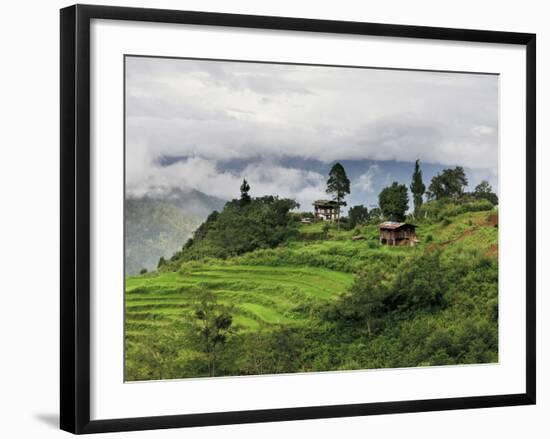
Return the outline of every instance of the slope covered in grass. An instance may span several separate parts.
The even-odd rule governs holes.
[[[218,301],[235,307],[234,319],[238,329],[247,330],[279,324],[302,325],[308,322],[308,317],[297,311],[298,305],[306,302],[330,300],[347,288],[352,283],[352,276],[347,273],[340,273],[325,269],[305,267],[301,268],[260,266],[196,264],[192,267],[187,267],[185,273],[173,272],[128,278],[126,285],[126,321],[127,337],[139,340],[147,326],[143,322],[150,322],[152,326],[159,326],[184,317],[190,303],[190,294],[194,288],[199,286],[215,293]]]
[[[438,222],[419,221],[417,232],[420,242],[417,246],[381,246],[378,242],[378,231],[375,225],[362,226],[350,231],[323,228],[322,224],[300,225],[295,235],[273,248],[262,249],[223,259],[205,258],[172,262],[158,272],[126,278],[126,380],[136,380],[208,376],[203,354],[189,341],[188,332],[194,320],[193,303],[196,290],[206,290],[213,293],[220,304],[230,308],[233,322],[226,346],[218,360],[217,375],[228,375],[389,367],[486,362],[497,361],[498,307],[498,232],[493,212],[465,212]],[[354,241],[352,237],[358,234],[366,239]]]

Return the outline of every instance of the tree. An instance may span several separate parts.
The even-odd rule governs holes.
[[[446,169],[432,178],[429,188],[428,194],[429,198],[438,200],[446,197],[455,198],[459,198],[464,194],[464,189],[468,183],[463,167],[458,166],[453,169]]]
[[[382,329],[387,311],[385,305],[385,301],[391,294],[390,283],[387,274],[380,265],[368,265],[355,277],[351,288],[328,308],[328,315],[329,319],[339,322],[345,323],[345,326],[350,326],[357,330],[365,329],[369,336],[374,334]]]
[[[422,177],[422,172],[419,165],[419,161],[417,158],[412,176],[412,181],[410,187],[410,189],[413,195],[414,209],[414,216],[418,218],[420,211],[423,201],[423,196],[425,192],[426,188],[423,182]]]
[[[240,187],[241,196],[240,199],[240,204],[243,205],[249,204],[251,200],[251,198],[249,194],[250,186],[246,180],[247,179],[243,179],[243,182]]]
[[[199,290],[197,299],[193,307],[193,316],[195,319],[192,324],[192,336],[194,336],[196,347],[205,354],[208,366],[208,372],[211,377],[215,376],[217,361],[222,353],[228,337],[230,333],[233,320],[228,307],[218,304],[216,297],[212,292],[203,289]]]
[[[407,187],[403,184],[398,184],[397,182],[393,182],[391,186],[384,188],[379,195],[379,205],[384,217],[392,221],[403,221],[405,218],[405,214],[408,208],[408,198]]]
[[[161,268],[162,266],[166,265],[166,261],[164,257],[162,255],[159,260],[157,265],[157,269]]]
[[[476,199],[484,199],[490,201],[494,205],[498,205],[498,196],[494,193],[492,188],[490,184],[485,180],[484,180],[476,186],[473,194]]]
[[[369,215],[369,222],[372,223],[379,223],[383,218],[383,214],[380,208],[378,207],[372,207],[370,211],[368,217]]]
[[[350,208],[348,214],[349,223],[348,225],[350,229],[353,229],[356,225],[361,224],[365,224],[369,219],[368,209],[362,205],[358,205]]]
[[[338,213],[337,214],[337,220],[338,230],[340,225],[340,206],[346,206],[344,199],[347,194],[350,194],[350,181],[347,176],[344,167],[339,163],[335,163],[329,173],[329,177],[327,181],[327,186],[326,193],[332,195],[337,204]]]

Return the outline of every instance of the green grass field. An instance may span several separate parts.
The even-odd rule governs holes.
[[[126,335],[128,344],[137,343],[150,329],[169,324],[179,319],[188,318],[190,299],[190,293],[194,287],[201,286],[215,293],[219,302],[235,307],[234,321],[236,329],[247,331],[252,330],[267,329],[274,325],[307,325],[309,321],[308,316],[297,310],[297,306],[304,303],[330,300],[348,287],[353,279],[351,274],[332,271],[324,268],[210,265],[198,265],[186,274],[173,272],[128,278],[126,284]]]

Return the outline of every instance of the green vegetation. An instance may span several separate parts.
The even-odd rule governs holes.
[[[354,231],[338,231],[336,226],[329,227],[326,239],[321,236],[325,223],[298,226],[296,237],[275,248],[261,249],[226,259],[207,258],[180,262],[168,270],[126,278],[126,380],[141,380],[207,376],[212,374],[208,351],[197,343],[196,296],[203,290],[215,296],[217,306],[227,307],[232,322],[222,348],[216,346],[215,375],[239,375],[268,373],[489,362],[498,360],[497,229],[489,211],[459,213],[447,226],[440,221],[425,220],[416,231],[421,243],[417,247],[379,246],[376,225],[358,226],[366,241],[351,241]]]
[[[479,200],[488,200],[491,204],[496,205],[498,204],[498,199],[497,195],[493,191],[491,185],[485,180],[481,181],[475,188],[473,193],[473,197]]]
[[[361,205],[357,205],[350,208],[348,214],[348,229],[352,229],[359,225],[363,225],[368,223],[369,219],[369,214],[368,210],[365,206]]]
[[[236,199],[227,203],[221,212],[213,211],[197,230],[192,238],[188,240],[182,250],[174,254],[169,264],[163,264],[164,269],[176,269],[181,262],[192,260],[199,260],[205,257],[226,258],[263,248],[273,248],[297,233],[298,222],[290,215],[289,211],[299,206],[294,200],[286,199],[270,196],[261,197],[252,199],[248,195],[249,185],[244,181],[241,187],[242,194],[241,199]]]
[[[464,188],[469,184],[463,168],[459,165],[453,169],[445,169],[444,171],[432,178],[428,192],[428,198],[438,200],[444,198],[460,198],[464,191]]]
[[[423,203],[423,197],[425,193],[426,188],[423,182],[422,175],[422,170],[420,169],[420,165],[419,160],[416,160],[414,169],[412,177],[412,181],[410,187],[413,196],[414,208],[414,216],[418,218],[420,213],[420,209]]]
[[[249,194],[250,188],[250,186],[246,180],[244,178],[243,182],[240,187],[241,194],[240,201],[240,205],[243,206],[250,203],[251,202],[251,198]]]
[[[178,272],[166,272],[127,278],[126,287],[126,380],[140,380],[210,375],[207,354],[193,334],[197,329],[195,313],[198,293],[206,290],[215,296],[218,305],[232,307],[232,323],[225,350],[217,349],[217,354],[221,356],[223,363],[216,368],[220,374],[252,373],[250,364],[242,365],[252,360],[245,355],[240,366],[230,370],[226,364],[231,351],[236,350],[244,339],[267,343],[270,333],[273,337],[280,331],[305,330],[319,319],[311,313],[315,308],[334,299],[352,283],[353,277],[348,273],[341,273],[321,268],[304,268],[234,265],[229,265],[227,261],[186,262]]]
[[[335,163],[331,169],[329,175],[326,192],[332,195],[338,207],[337,224],[338,230],[340,227],[340,210],[341,206],[346,206],[344,199],[347,194],[350,194],[350,182],[347,176],[344,167],[339,163]]]
[[[301,225],[301,218],[312,218],[308,213],[290,213],[297,206],[294,201],[275,197],[251,198],[246,180],[241,185],[241,197],[225,204],[224,210],[212,212],[181,249],[169,259],[160,258],[157,271],[126,278],[125,377],[129,381],[140,380],[438,365],[498,362],[498,212],[486,196],[492,189],[484,184],[478,192],[486,195],[468,194],[444,196],[416,205],[417,245],[386,246],[379,243],[378,220],[388,218],[383,211],[356,206],[342,229],[336,224],[322,221]],[[398,198],[405,187],[396,183]]]
[[[408,208],[408,199],[407,186],[393,182],[391,186],[384,188],[379,195],[379,205],[385,218],[391,221],[402,221],[405,219],[405,215]]]

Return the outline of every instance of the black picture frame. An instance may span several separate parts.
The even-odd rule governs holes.
[[[536,398],[536,291],[536,232],[535,228],[536,196],[536,150],[536,34],[353,22],[184,11],[102,6],[75,5],[60,10],[60,57],[61,217],[60,358],[60,428],[76,434],[137,430],[310,419],[330,417],[341,417],[535,404]],[[124,20],[295,31],[444,40],[522,45],[526,47],[526,161],[527,165],[526,224],[526,358],[526,393],[341,405],[143,417],[123,419],[90,420],[90,114],[90,23],[91,19]]]

